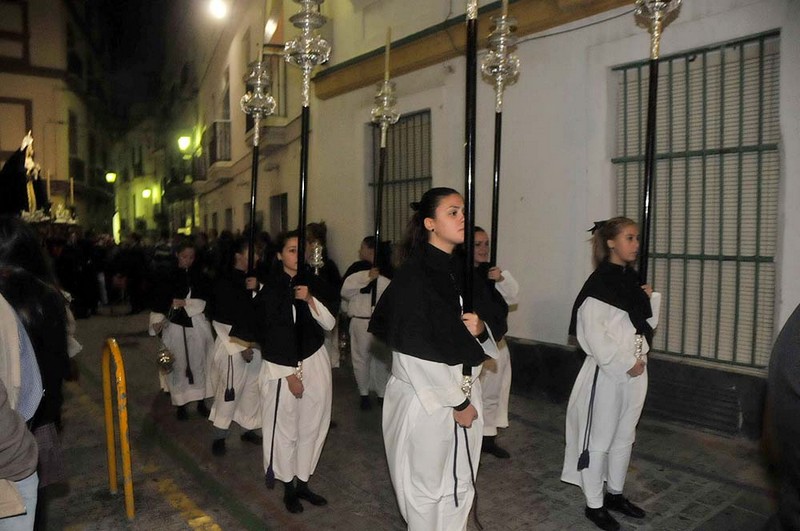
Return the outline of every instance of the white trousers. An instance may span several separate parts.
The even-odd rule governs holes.
[[[367,396],[372,389],[380,398],[384,396],[386,385],[389,379],[391,363],[391,352],[368,331],[369,319],[351,318],[349,327],[351,342],[351,355],[355,379],[361,396]]]
[[[589,467],[580,471],[582,487],[589,508],[599,508],[603,506],[603,488],[604,478],[606,479],[608,492],[612,494],[622,494],[632,451],[632,446],[614,448],[607,452],[595,451],[590,451],[590,460]]]
[[[237,423],[246,430],[260,429],[262,420],[259,381],[259,376],[261,365],[261,357],[259,349],[253,349],[253,359],[250,363],[246,362],[238,352],[229,354],[218,336],[212,369],[215,392],[214,401],[209,418],[215,427],[224,430],[228,429],[232,421]],[[234,400],[225,402],[225,390],[232,382],[234,393]]]
[[[477,474],[479,464],[482,433],[481,387],[478,379],[472,389],[472,400],[478,411],[478,418],[469,429],[455,428],[452,407],[443,407],[430,415],[426,412],[410,384],[392,376],[387,386],[383,412],[383,433],[390,473],[401,514],[406,521],[410,531],[461,531],[466,529],[474,494],[467,451],[468,446],[473,470]]]
[[[208,322],[195,316],[192,327],[185,327],[172,323],[168,324],[163,330],[162,339],[166,347],[171,351],[174,360],[173,369],[170,373],[164,376],[164,382],[169,392],[173,405],[179,406],[211,396],[207,362],[213,351],[213,340]],[[187,365],[187,358],[192,376],[191,384],[186,373]]]
[[[510,354],[505,340],[501,340],[498,344],[499,356],[491,362],[485,362],[480,377],[483,394],[484,424],[484,436],[497,436],[497,428],[508,428],[508,408],[512,376]]]
[[[332,384],[330,360],[324,346],[303,362],[303,380],[304,390],[302,398],[298,399],[290,391],[286,378],[267,379],[262,366],[260,379],[264,467],[266,473],[271,458],[276,479],[285,482],[291,481],[295,476],[302,481],[308,481],[317,466],[330,424],[332,393]]]

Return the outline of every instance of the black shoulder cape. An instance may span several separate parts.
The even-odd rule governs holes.
[[[638,334],[643,334],[652,346],[653,329],[646,320],[653,316],[649,298],[641,288],[637,273],[630,267],[621,266],[605,261],[599,265],[586,281],[578,295],[573,307],[569,329],[569,335],[576,336],[577,311],[587,298],[591,297],[627,312],[631,321]]]
[[[307,303],[294,298],[294,285],[307,285],[311,294],[327,308],[335,317],[338,313],[339,305],[339,295],[335,288],[320,277],[307,272],[299,279],[294,280],[281,269],[275,268],[266,280],[265,284],[256,298],[256,332],[261,348],[262,354],[267,361],[286,366],[296,366],[298,362],[311,356],[321,347],[324,341],[324,331],[314,318]],[[296,322],[293,321],[292,306],[296,308]],[[298,349],[298,334],[301,339]]]
[[[212,310],[212,318],[216,321],[232,326],[230,336],[238,338],[246,342],[256,342],[254,315],[255,304],[251,293],[246,286],[246,272],[234,270],[218,278],[214,285],[213,297],[214,303]]]
[[[211,297],[211,292],[209,280],[196,266],[186,270],[178,268],[176,263],[166,271],[155,279],[153,290],[151,294],[151,307],[152,311],[169,315],[170,322],[186,327],[192,327],[191,319],[183,308],[175,310],[170,314],[173,299],[181,299],[186,297],[191,289],[192,299],[199,299],[209,302]]]
[[[370,321],[369,330],[396,351],[422,359],[452,366],[463,364],[469,366],[479,366],[486,357],[478,341],[468,332],[461,319],[462,311],[459,298],[464,273],[463,258],[456,254],[450,255],[427,243],[414,252],[399,269],[378,303]],[[497,339],[506,333],[506,324],[502,309],[492,304],[484,282],[475,282],[475,311],[487,324]]]

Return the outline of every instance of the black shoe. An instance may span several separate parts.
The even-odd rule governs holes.
[[[180,406],[178,406],[176,412],[176,416],[177,420],[184,421],[188,420],[188,413],[184,404]]]
[[[226,451],[225,439],[215,439],[212,444],[212,454],[216,456],[221,456],[225,455]]]
[[[316,506],[324,506],[328,504],[327,500],[323,497],[311,491],[308,487],[308,483],[298,480],[296,494],[298,498],[303,499]]]
[[[646,514],[644,510],[630,502],[630,501],[621,494],[614,494],[606,493],[604,499],[604,505],[607,509],[619,512],[630,517],[639,519],[644,518]]]
[[[207,419],[210,415],[210,411],[203,400],[199,400],[197,406],[197,410],[198,414]]]
[[[481,451],[492,455],[498,458],[502,459],[506,459],[510,458],[510,453],[504,449],[498,446],[495,441],[496,436],[484,436],[483,438],[482,447]]]
[[[361,395],[360,400],[360,409],[363,411],[371,410],[372,407],[370,399],[368,395]]]
[[[303,507],[299,500],[293,481],[289,482],[284,482],[284,496],[283,500],[286,508],[289,512],[295,514],[303,512]]]
[[[585,516],[598,527],[606,531],[616,531],[620,529],[620,525],[617,521],[608,511],[605,507],[597,508],[593,508],[585,507]]]
[[[250,430],[243,433],[240,437],[241,441],[251,443],[257,445],[261,445],[263,442],[263,438],[255,433],[254,431]]]

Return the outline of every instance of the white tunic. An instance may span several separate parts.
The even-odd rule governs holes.
[[[217,334],[211,375],[214,392],[214,401],[209,418],[215,427],[222,429],[228,429],[232,420],[248,431],[261,428],[260,390],[258,382],[261,365],[261,357],[260,350],[253,348],[253,360],[248,363],[241,357],[241,352],[247,350],[245,346],[230,339],[231,326],[214,320],[213,327]],[[234,390],[234,400],[225,402],[225,391],[231,384]]]
[[[427,361],[395,351],[393,355],[392,374],[387,385],[383,413],[383,433],[389,469],[401,514],[408,524],[408,530],[426,531],[465,530],[474,494],[467,452],[468,447],[474,473],[477,474],[483,433],[483,414],[480,375],[481,367],[474,367],[472,372],[474,379],[471,401],[478,413],[478,419],[466,430],[457,426],[453,417],[454,407],[465,401],[461,389],[462,367]],[[481,345],[489,356],[497,356],[496,345],[492,337]],[[458,507],[454,498],[454,490],[458,500]]]
[[[566,420],[566,447],[561,480],[583,487],[581,475],[577,468],[578,457],[582,451],[592,385],[595,369],[599,365],[600,369],[597,381],[589,446],[589,452],[604,452],[631,447],[635,439],[635,429],[642,411],[647,390],[647,370],[637,378],[626,374],[635,364],[636,347],[635,342],[636,330],[625,311],[589,296],[578,310],[576,331],[579,344],[587,356],[574,384],[569,401]],[[653,316],[647,320],[654,329],[658,324],[661,294],[654,292],[650,299]],[[642,352],[647,353],[650,347],[645,339],[642,346]]]
[[[354,374],[360,395],[368,395],[370,390],[375,391],[379,397],[383,397],[390,372],[391,360],[391,354],[388,348],[368,331],[369,319],[372,313],[372,293],[361,293],[361,289],[370,284],[369,271],[365,270],[351,274],[345,279],[341,292],[342,299],[347,302],[347,312],[350,317],[351,357],[353,365]],[[378,276],[376,303],[389,285],[389,280],[383,276]]]
[[[285,482],[291,481],[295,476],[302,481],[308,481],[315,470],[329,429],[332,399],[332,384],[330,358],[324,344],[313,354],[302,361],[302,380],[304,388],[302,398],[298,399],[290,392],[286,377],[295,373],[295,367],[280,365],[263,360],[261,364],[259,379],[261,402],[264,466],[266,473],[272,456],[273,469],[276,479]],[[310,305],[311,314],[324,330],[332,330],[337,320],[320,301],[314,298],[316,310]],[[280,386],[280,398],[277,404],[277,421],[276,416],[276,401]]]
[[[497,344],[499,355],[494,361],[485,363],[480,377],[483,391],[484,425],[484,436],[497,436],[497,428],[508,428],[508,407],[512,377],[510,353],[504,337]],[[502,271],[503,280],[495,283],[495,287],[509,306],[518,304],[519,284],[508,271]]]
[[[200,299],[186,298],[185,310],[192,322],[192,327],[185,327],[166,321],[166,315],[151,311],[150,318],[149,335],[157,335],[152,325],[163,322],[162,341],[172,354],[174,359],[173,370],[168,374],[163,376],[163,381],[166,385],[173,405],[179,406],[211,396],[207,365],[214,342],[210,326],[203,313],[206,302]],[[190,384],[186,375],[187,361],[187,346],[188,348],[188,358],[194,383]]]

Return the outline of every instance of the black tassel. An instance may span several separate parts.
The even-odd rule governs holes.
[[[190,368],[187,368],[185,374],[188,379],[189,384],[192,385],[194,384],[194,379],[193,374]]]
[[[271,490],[274,489],[275,483],[275,476],[271,462],[266,472],[265,481],[266,487]]]
[[[578,460],[577,470],[580,471],[589,467],[590,458],[588,449],[585,449],[581,454]]]
[[[227,402],[231,402],[235,400],[235,389],[233,388],[226,388],[224,394],[224,401]]]

